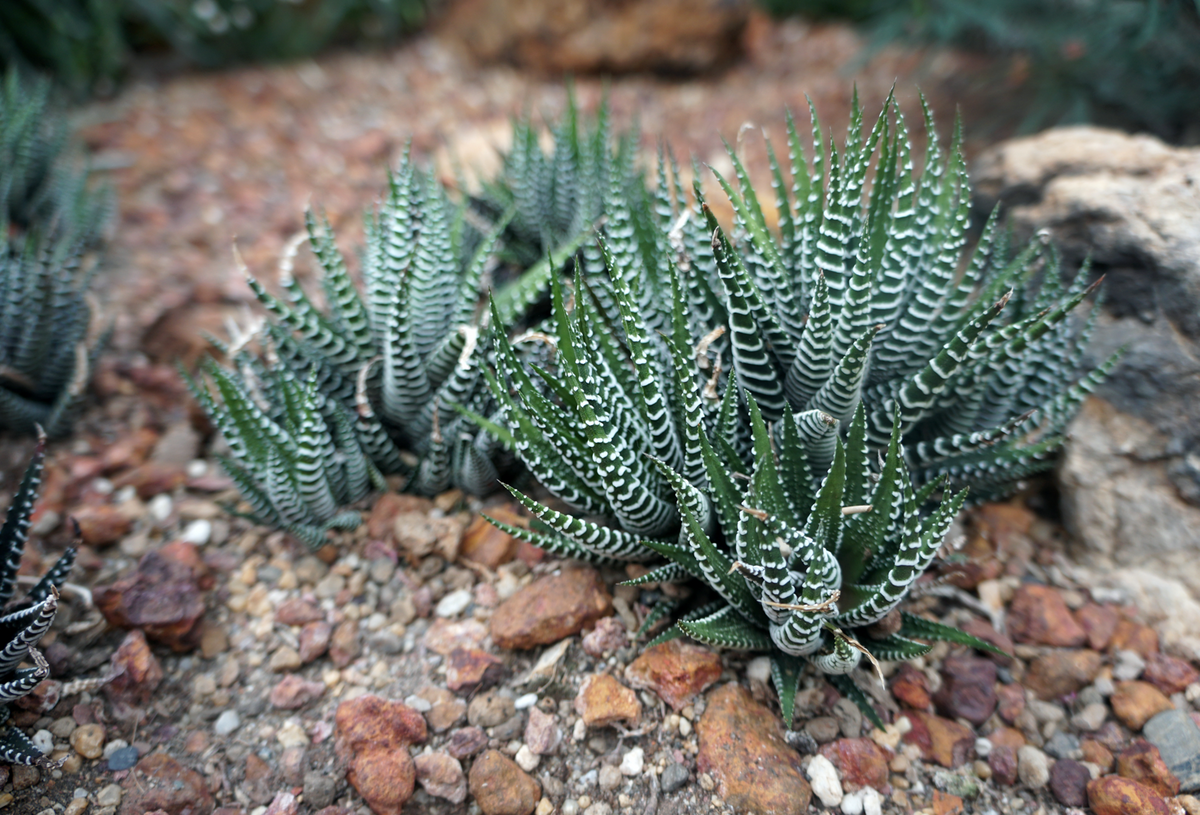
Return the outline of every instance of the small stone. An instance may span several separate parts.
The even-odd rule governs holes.
[[[83,757],[89,759],[99,759],[103,754],[103,747],[105,739],[105,729],[103,725],[97,724],[87,724],[79,727],[73,731],[70,737],[70,742],[73,748]]]
[[[720,678],[722,670],[720,658],[708,649],[685,642],[681,637],[646,650],[626,668],[625,677],[631,687],[639,689],[651,689],[665,701],[677,712],[683,709],[693,698]]]
[[[1152,684],[1165,694],[1169,695],[1184,692],[1189,685],[1200,681],[1200,673],[1188,662],[1159,652],[1155,652],[1146,657],[1142,679]]]
[[[1033,659],[1022,683],[1040,698],[1046,700],[1056,699],[1078,691],[1093,681],[1100,670],[1102,663],[1101,655],[1095,651],[1084,649],[1056,649]]]
[[[823,756],[819,754],[810,761],[806,772],[812,791],[825,807],[830,808],[836,807],[840,804],[843,797],[843,791],[836,770],[831,762]]]
[[[1136,732],[1152,717],[1159,712],[1174,709],[1170,699],[1155,687],[1147,682],[1138,681],[1118,682],[1110,701],[1115,716],[1127,727]]]
[[[488,736],[482,728],[475,726],[461,728],[452,733],[446,747],[447,753],[453,757],[460,760],[471,757],[481,751],[488,743]]]
[[[997,631],[990,623],[977,618],[971,617],[961,626],[964,632],[994,646],[1007,654],[1012,654],[1014,650],[1014,643],[1010,637]],[[1012,657],[988,651],[983,651],[983,656],[999,665],[1008,666],[1012,664]]]
[[[933,760],[945,767],[952,769],[961,765],[970,759],[975,737],[973,732],[967,727],[957,722],[934,715],[916,711],[902,712],[901,716],[908,719],[913,728],[902,737],[905,743],[915,745],[921,749],[923,757]]]
[[[467,713],[468,722],[479,727],[494,727],[510,719],[515,714],[515,706],[512,699],[508,696],[501,694],[497,688],[480,694],[470,701]]]
[[[413,794],[416,776],[414,761],[407,751],[402,749],[390,749],[378,746],[370,746],[353,755],[345,777],[376,815],[400,815],[404,805]],[[343,702],[343,706],[352,702]]]
[[[1079,755],[1080,741],[1078,737],[1063,730],[1056,730],[1052,736],[1045,741],[1042,749],[1049,755],[1057,759],[1071,758]]]
[[[807,811],[812,792],[803,774],[799,755],[786,744],[781,723],[771,711],[754,700],[748,692],[735,683],[728,683],[709,693],[706,707],[698,723],[699,749],[696,766],[702,788],[715,777],[719,794],[725,803],[737,810],[797,815]]]
[[[338,784],[337,779],[326,773],[317,771],[304,772],[302,783],[302,791],[305,803],[314,811],[320,810],[333,804],[336,797]]]
[[[997,711],[1001,719],[1011,725],[1026,707],[1026,698],[1024,688],[1017,683],[1007,685],[1002,685],[996,689],[998,704]]]
[[[1135,652],[1144,659],[1159,650],[1158,634],[1151,627],[1122,618],[1118,623],[1108,647],[1111,651],[1128,650]]]
[[[1113,767],[1115,760],[1111,752],[1103,744],[1091,739],[1081,740],[1080,750],[1084,761],[1096,765],[1104,772],[1108,772]]]
[[[293,648],[284,644],[278,648],[271,656],[269,660],[269,666],[272,671],[279,673],[297,670],[302,666],[302,661],[297,651]]]
[[[328,622],[321,620],[306,623],[301,630],[298,639],[298,655],[302,664],[307,664],[321,657],[328,649],[333,629]]]
[[[1059,592],[1052,587],[1033,584],[1022,584],[1017,590],[1009,607],[1007,621],[1008,630],[1014,641],[1019,642],[1072,648],[1082,645],[1086,640],[1086,634],[1075,620]]]
[[[123,793],[121,806],[123,813],[141,813],[162,810],[169,813],[181,813],[185,811],[211,812],[214,807],[214,802],[202,775],[184,766],[165,753],[151,753],[141,760],[133,771],[128,774],[122,783]]]
[[[1113,670],[1113,678],[1118,681],[1129,681],[1137,679],[1142,675],[1146,664],[1141,655],[1134,651],[1128,650],[1117,650],[1115,654]]]
[[[128,534],[132,526],[132,519],[116,506],[105,504],[82,506],[73,510],[71,514],[78,524],[81,536],[84,542],[91,546],[99,548],[112,544]]]
[[[133,746],[127,746],[117,750],[108,756],[107,763],[107,769],[114,772],[129,769],[136,765],[139,757],[138,749]]]
[[[677,791],[687,784],[690,776],[687,768],[680,764],[672,762],[667,765],[663,771],[660,778],[660,784],[663,792],[668,794]]]
[[[435,607],[434,612],[436,616],[444,618],[452,618],[456,617],[468,608],[473,600],[473,592],[469,589],[459,589],[448,593],[441,598]]]
[[[325,620],[325,614],[319,607],[314,604],[298,598],[293,598],[283,602],[275,612],[275,622],[285,625],[302,625]]]
[[[557,719],[554,715],[546,713],[535,706],[529,709],[529,714],[524,733],[524,740],[529,749],[539,755],[548,755],[554,753],[561,741],[563,734],[557,723]]]
[[[495,526],[482,516],[476,516],[464,531],[460,548],[460,555],[467,560],[483,565],[492,570],[513,560],[516,554],[518,542],[515,538]],[[511,526],[524,527],[528,525],[529,519],[514,508],[507,505],[487,507],[484,511],[487,515]]]
[[[445,753],[435,752],[418,755],[414,760],[418,782],[428,795],[445,799],[455,804],[462,804],[467,798],[467,781],[460,762]]]
[[[1142,739],[1136,739],[1116,757],[1116,768],[1118,775],[1138,781],[1166,796],[1174,796],[1180,792],[1180,782],[1164,762],[1157,747]]]
[[[224,711],[219,715],[214,723],[214,732],[219,736],[228,736],[239,728],[241,723],[240,717],[237,710],[229,709]]]
[[[113,783],[105,786],[96,792],[96,804],[101,807],[115,806],[119,805],[122,799],[123,792],[120,785]]]
[[[912,709],[921,710],[931,709],[932,701],[928,688],[928,680],[925,674],[906,662],[902,663],[891,679],[890,686],[893,696],[899,701]]]
[[[136,572],[111,584],[94,587],[93,600],[108,622],[115,627],[139,629],[145,636],[182,653],[193,649],[199,641],[205,607],[199,580],[208,571],[196,547],[183,541],[175,541],[155,550],[149,551],[139,560]]]
[[[1085,632],[1088,646],[1093,650],[1101,651],[1106,648],[1114,633],[1119,619],[1117,612],[1111,607],[1089,602],[1074,612],[1076,619]]]
[[[579,631],[612,613],[612,600],[596,571],[591,569],[568,569],[559,574],[542,577],[520,590],[497,608],[491,617],[490,630],[494,643],[501,648],[525,649],[556,642]]]
[[[1162,760],[1179,781],[1184,791],[1194,791],[1200,789],[1200,728],[1191,716],[1182,711],[1173,709],[1159,713],[1148,721],[1142,729],[1146,739],[1158,749]]]
[[[497,750],[488,750],[473,762],[469,775],[469,790],[484,815],[531,815],[541,797],[540,785],[511,760]]]
[[[1010,786],[1016,783],[1018,771],[1017,749],[1006,746],[997,746],[992,749],[987,758],[988,766],[992,773],[992,778],[1000,785]]]
[[[365,695],[339,703],[335,715],[336,738],[335,746],[338,756],[344,761],[364,750],[374,748],[393,751],[411,744],[423,742],[427,733],[425,721],[421,714],[401,702],[389,701],[373,695]]]
[[[952,719],[963,718],[979,726],[991,716],[997,705],[995,687],[997,679],[997,666],[992,661],[967,655],[953,655],[945,658],[942,670],[943,684],[933,699],[939,713]]]
[[[1087,705],[1071,718],[1071,725],[1082,731],[1092,732],[1100,728],[1107,718],[1108,709],[1106,705],[1096,701]]]
[[[834,704],[832,712],[839,725],[839,729],[842,735],[847,738],[857,738],[862,733],[862,715],[861,711],[853,700],[843,697]]]
[[[277,709],[290,710],[296,710],[323,696],[326,688],[325,683],[306,680],[301,676],[294,674],[289,674],[273,687],[269,695],[270,704]]]
[[[334,665],[339,668],[343,668],[347,666],[357,658],[361,652],[361,646],[357,622],[346,620],[335,628],[331,636],[329,648],[329,656]]]
[[[804,725],[804,732],[808,733],[818,744],[825,744],[836,740],[840,733],[840,725],[837,719],[831,716],[824,716],[811,719]]]
[[[613,653],[628,643],[629,639],[626,627],[618,616],[600,618],[596,623],[595,628],[584,636],[581,643],[585,653],[597,658],[601,658]]]
[[[507,670],[502,659],[478,648],[464,648],[460,647],[453,650],[446,658],[446,675],[447,687],[451,690],[469,693],[495,685],[504,677]]]
[[[574,709],[581,717],[587,727],[605,727],[617,721],[625,721],[630,727],[636,727],[641,717],[642,707],[634,691],[621,685],[616,679],[606,674],[592,674],[584,680],[574,702]]]
[[[622,758],[619,768],[622,775],[630,777],[635,777],[642,773],[644,766],[644,752],[641,747],[635,747],[627,752]]]
[[[540,762],[540,755],[532,751],[528,745],[522,744],[515,754],[514,759],[518,766],[526,772],[531,772],[535,770]]]
[[[1169,815],[1171,810],[1161,796],[1155,791],[1135,781],[1117,776],[1108,776],[1091,780],[1087,785],[1088,804],[1095,815]]]
[[[838,772],[845,789],[853,791],[867,786],[882,791],[888,790],[888,757],[882,748],[869,738],[855,738],[851,739],[841,739],[821,747],[819,753],[831,762]]]
[[[1049,760],[1046,754],[1032,745],[1026,745],[1019,748],[1017,752],[1018,768],[1018,777],[1025,786],[1035,790],[1046,786],[1049,780]]]
[[[212,522],[206,519],[199,519],[189,522],[180,535],[180,539],[184,541],[199,546],[207,545],[212,535]]]

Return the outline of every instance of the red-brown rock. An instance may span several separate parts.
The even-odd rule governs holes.
[[[1085,807],[1087,803],[1087,785],[1091,778],[1089,770],[1078,762],[1068,759],[1060,759],[1051,767],[1049,785],[1052,793],[1057,801],[1064,806],[1073,807]]]
[[[529,716],[524,733],[524,741],[531,751],[539,755],[546,755],[551,754],[556,750],[562,739],[562,731],[557,722],[557,717],[534,706],[529,709]]]
[[[291,710],[298,709],[321,697],[325,690],[325,685],[321,682],[309,681],[296,674],[288,674],[270,691],[269,700],[272,706],[278,709]]]
[[[1118,613],[1111,607],[1090,602],[1075,611],[1076,619],[1085,632],[1088,646],[1093,650],[1102,651],[1106,648],[1114,633],[1119,619]]]
[[[1006,685],[1000,685],[997,690],[998,707],[997,711],[1001,719],[1011,725],[1024,709],[1026,704],[1025,689],[1017,683]]]
[[[414,760],[417,780],[428,795],[445,799],[456,804],[462,804],[467,798],[467,780],[459,761],[445,753],[435,752],[417,756]]]
[[[811,789],[801,769],[800,756],[785,743],[782,724],[769,709],[754,701],[749,692],[734,683],[728,683],[709,694],[705,711],[698,723],[699,751],[697,758],[697,772],[708,772],[718,784],[718,792],[727,804],[739,811],[764,812],[795,815],[806,812],[811,798]]]
[[[78,524],[81,536],[85,543],[98,548],[117,542],[128,533],[132,525],[132,520],[116,507],[109,505],[85,505],[73,510],[71,514]]]
[[[905,743],[914,744],[921,750],[924,758],[935,761],[945,767],[952,769],[966,762],[972,756],[975,736],[969,728],[954,721],[919,711],[905,711],[900,714],[909,719],[912,729],[902,737]]]
[[[350,757],[369,747],[376,747],[388,750],[394,750],[425,741],[427,733],[425,720],[418,711],[400,702],[386,700],[374,695],[365,695],[339,704],[335,715],[336,735],[335,748],[340,760],[348,761]]]
[[[394,543],[394,519],[398,514],[410,512],[427,512],[433,508],[433,503],[428,499],[413,495],[388,492],[380,496],[375,503],[367,520],[368,537],[373,540],[381,540]]]
[[[1095,815],[1170,815],[1171,809],[1161,795],[1148,787],[1135,781],[1117,776],[1107,776],[1090,781],[1087,785],[1088,803]]]
[[[1086,649],[1060,649],[1042,655],[1032,660],[1023,682],[1026,688],[1032,691],[1041,699],[1049,701],[1078,691],[1093,680],[1101,669],[1102,659],[1099,653]]]
[[[1021,731],[1014,728],[1006,727],[1002,727],[995,730],[988,734],[987,738],[994,746],[1005,747],[1009,747],[1014,751],[1014,755],[1018,749],[1026,744],[1026,739],[1024,735]]]
[[[418,695],[431,704],[431,709],[425,712],[425,717],[429,727],[435,732],[443,732],[459,723],[466,717],[467,709],[467,704],[445,688],[433,686],[428,686],[419,690]]]
[[[336,667],[343,668],[347,666],[357,658],[361,652],[361,645],[358,626],[356,622],[347,620],[338,625],[331,634],[328,651],[330,659]]]
[[[430,626],[424,637],[425,648],[443,656],[449,656],[456,648],[475,648],[480,646],[486,638],[488,633],[485,625],[480,621],[473,619],[454,621],[438,617]]]
[[[459,729],[452,733],[445,749],[449,755],[460,760],[471,757],[487,746],[489,740],[486,733],[482,728],[475,726],[467,726]]]
[[[1080,746],[1083,760],[1098,765],[1105,774],[1114,767],[1114,757],[1111,751],[1098,741],[1091,739],[1083,739]]]
[[[275,612],[275,622],[285,625],[303,625],[325,619],[325,613],[316,605],[300,598],[292,598],[283,602]]]
[[[556,642],[589,626],[599,619],[612,613],[612,600],[595,569],[570,569],[559,574],[543,577],[523,588],[497,608],[490,621],[490,632],[496,645],[503,648],[524,649]]]
[[[1076,621],[1057,590],[1048,586],[1032,584],[1022,584],[1017,590],[1010,605],[1007,622],[1009,632],[1015,642],[1067,647],[1078,647],[1086,641],[1086,634]]]
[[[517,539],[499,529],[480,515],[469,524],[464,533],[460,548],[460,557],[494,570],[503,564],[512,561],[516,555],[518,544]],[[526,527],[529,519],[508,505],[486,507],[482,512],[503,523],[518,527]]]
[[[929,710],[933,704],[928,688],[928,680],[925,674],[908,663],[903,663],[891,679],[890,686],[893,696],[899,701],[911,708],[919,710]]]
[[[844,789],[849,793],[868,786],[875,788],[886,795],[890,793],[888,762],[889,758],[884,749],[868,738],[844,738],[821,746],[819,753],[827,758],[837,769]]]
[[[164,674],[160,664],[150,649],[145,636],[140,630],[134,630],[129,632],[112,658],[112,670],[113,678],[105,687],[106,692],[113,698],[137,704],[145,703],[151,698],[161,682]]]
[[[376,815],[399,815],[404,805],[413,794],[416,775],[413,759],[406,750],[368,747],[363,752],[356,754],[350,762],[346,778]]]
[[[469,693],[493,686],[503,678],[507,670],[502,659],[477,648],[455,648],[446,659],[446,675],[447,687],[454,691],[465,691]]]
[[[1118,623],[1109,644],[1109,651],[1128,650],[1138,653],[1141,657],[1146,658],[1159,650],[1159,642],[1157,633],[1151,627],[1122,618]]]
[[[121,815],[138,815],[159,810],[169,815],[209,815],[215,807],[215,802],[200,774],[183,766],[173,758],[164,753],[152,753],[141,760],[121,784],[124,791],[119,811]]]
[[[175,557],[168,557],[158,551],[149,551],[140,561],[134,573],[109,585],[95,587],[92,598],[110,624],[122,628],[138,628],[145,632],[146,636],[179,652],[191,651],[198,643],[205,606],[194,568]]]
[[[646,650],[626,668],[625,677],[629,685],[638,689],[651,689],[676,711],[682,710],[693,698],[720,678],[722,671],[720,658],[706,648],[686,642],[681,637]]]
[[[523,771],[517,764],[496,750],[488,750],[473,763],[469,775],[469,790],[484,815],[531,815],[541,796],[540,784]]]
[[[997,704],[995,687],[997,679],[997,667],[993,661],[966,655],[951,655],[944,660],[942,672],[943,684],[933,699],[939,713],[950,718],[963,718],[979,726],[990,717]]]
[[[1158,713],[1174,708],[1172,702],[1152,684],[1141,681],[1116,682],[1116,688],[1109,701],[1115,716],[1127,727],[1136,732],[1152,717]]]
[[[322,656],[328,649],[333,629],[329,623],[322,620],[305,624],[302,628],[298,637],[298,654],[302,664],[307,664]]]
[[[597,658],[602,658],[614,652],[629,642],[628,632],[623,621],[616,616],[602,618],[596,622],[594,629],[586,634],[582,639],[581,644],[586,653]]]
[[[1163,761],[1158,748],[1143,739],[1136,739],[1116,757],[1116,771],[1118,775],[1137,781],[1155,790],[1165,796],[1174,796],[1180,793],[1180,782]]]
[[[1018,766],[1016,749],[1009,747],[994,747],[988,755],[987,761],[992,773],[992,777],[995,783],[1007,786],[1011,786],[1016,783]]]
[[[1190,683],[1200,681],[1200,673],[1188,662],[1156,651],[1145,658],[1145,668],[1141,678],[1152,684],[1165,694],[1169,695],[1184,691]]]
[[[574,709],[582,718],[587,727],[603,727],[618,721],[624,721],[635,727],[642,713],[641,704],[633,690],[622,685],[612,676],[605,674],[592,674],[584,680],[574,701]]]

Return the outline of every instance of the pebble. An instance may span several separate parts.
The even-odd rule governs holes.
[[[1180,782],[1164,762],[1157,747],[1143,739],[1136,739],[1116,758],[1116,771],[1120,776],[1136,780],[1156,790],[1162,795],[1172,797],[1180,792]]]
[[[621,774],[625,776],[632,777],[638,776],[642,773],[644,766],[644,750],[640,747],[635,747],[627,752],[622,758],[619,767]]]
[[[623,782],[623,778],[618,768],[609,764],[604,764],[599,768],[598,777],[598,784],[602,789],[611,791],[619,787]]]
[[[722,671],[721,659],[709,649],[686,642],[683,638],[678,638],[643,651],[625,670],[625,679],[632,688],[652,690],[678,713],[698,695],[720,678]]]
[[[206,545],[210,540],[212,536],[212,522],[206,519],[198,519],[192,521],[185,527],[180,536],[181,540],[200,546]]]
[[[660,777],[660,784],[664,793],[672,793],[684,787],[688,782],[690,776],[687,768],[680,764],[672,762],[665,767]]]
[[[152,498],[147,505],[147,509],[151,517],[160,524],[166,521],[170,516],[174,508],[174,504],[170,495],[164,493],[160,493]]]
[[[835,768],[831,762],[819,753],[809,763],[806,774],[810,782],[812,791],[826,808],[836,807],[841,803],[843,796],[843,790]]]
[[[496,750],[489,750],[474,761],[469,773],[469,790],[484,815],[528,815],[532,813],[541,797],[540,785],[511,760]]]
[[[240,717],[236,710],[229,709],[222,712],[217,718],[214,724],[214,732],[219,736],[228,736],[240,727],[241,722]]]
[[[107,756],[107,769],[114,772],[123,770],[127,770],[133,767],[137,764],[139,757],[139,753],[137,748],[133,746],[125,746],[114,751]]]
[[[827,716],[813,718],[805,724],[804,729],[819,745],[834,741],[840,733],[840,725],[836,718]]]
[[[515,712],[515,706],[512,698],[501,693],[499,689],[493,689],[475,696],[468,705],[467,717],[469,724],[481,727],[493,727],[501,724],[511,718]]]
[[[1008,632],[1014,641],[1019,642],[1071,648],[1081,646],[1087,639],[1086,633],[1075,620],[1058,590],[1048,586],[1033,584],[1022,584],[1015,593],[1009,607],[1006,622]]]
[[[120,785],[113,783],[102,787],[96,794],[96,801],[97,805],[103,807],[119,805],[122,799],[123,792]]]
[[[501,648],[526,649],[553,643],[578,632],[613,612],[612,599],[598,573],[592,569],[568,569],[559,574],[542,577],[517,592],[497,607],[490,620],[490,630],[494,643]]]
[[[1058,759],[1074,758],[1081,757],[1080,748],[1080,741],[1078,737],[1059,729],[1045,743],[1042,749],[1049,755]]]
[[[587,727],[604,727],[619,721],[625,721],[631,726],[636,727],[641,718],[642,706],[633,690],[623,686],[614,678],[607,674],[593,674],[585,678],[574,700],[574,709]]]
[[[48,755],[53,751],[54,735],[48,730],[43,729],[37,731],[32,738],[33,743],[42,753]]]
[[[517,710],[523,710],[531,708],[537,704],[539,698],[537,693],[528,693],[519,697],[514,700],[514,708]]]
[[[418,782],[428,795],[445,799],[455,804],[462,804],[467,798],[467,783],[466,776],[459,761],[444,753],[436,752],[418,755],[414,760]]]
[[[1156,651],[1145,658],[1145,668],[1142,679],[1149,682],[1166,694],[1173,694],[1187,691],[1188,687],[1200,680],[1200,673],[1188,662]]]
[[[1023,681],[1025,687],[1042,699],[1055,699],[1077,692],[1095,679],[1102,665],[1102,658],[1099,653],[1086,649],[1055,649],[1032,660]]]
[[[1140,681],[1127,681],[1117,683],[1115,690],[1109,700],[1115,716],[1124,725],[1134,731],[1139,731],[1150,718],[1161,712],[1173,709],[1171,701],[1159,690],[1149,683]]]
[[[105,738],[105,729],[103,725],[97,724],[85,724],[74,730],[70,737],[71,746],[83,757],[89,759],[98,759],[102,757]]]
[[[526,772],[531,772],[536,769],[540,762],[540,755],[531,750],[528,745],[522,744],[515,755],[514,759],[518,766]]]
[[[952,719],[963,718],[978,726],[988,719],[997,706],[996,684],[997,680],[997,667],[994,662],[968,655],[956,655],[945,658],[942,669],[943,684],[932,699],[939,713]]]
[[[1108,776],[1091,780],[1087,785],[1088,804],[1095,815],[1167,815],[1171,810],[1156,791],[1136,781],[1116,776]]]
[[[301,667],[303,663],[297,650],[287,645],[283,645],[277,649],[272,654],[268,663],[271,670],[278,673],[297,670]]]
[[[901,716],[909,721],[911,728],[903,737],[904,743],[918,746],[923,757],[934,761],[949,769],[960,766],[968,760],[975,741],[975,735],[970,728],[955,721],[931,714],[915,711],[901,713]]]
[[[1017,750],[1017,757],[1018,765],[1017,769],[1018,777],[1024,785],[1032,789],[1039,789],[1045,786],[1049,781],[1050,776],[1049,761],[1046,754],[1032,745],[1024,745]]]
[[[855,738],[853,739],[841,739],[821,747],[819,752],[834,765],[842,781],[847,788],[855,789],[867,786],[882,790],[888,787],[888,754],[870,738]]]
[[[1071,718],[1071,725],[1077,729],[1090,732],[1099,729],[1106,720],[1108,713],[1107,705],[1097,702],[1088,704]]]
[[[1200,728],[1190,715],[1180,710],[1168,710],[1160,713],[1150,719],[1143,728],[1144,737],[1159,750],[1162,760],[1178,779],[1184,792],[1200,789]]]
[[[468,589],[460,589],[447,593],[437,604],[434,612],[436,616],[443,618],[451,618],[456,617],[468,608],[473,600],[473,592]]]
[[[1137,652],[1130,650],[1117,650],[1114,656],[1114,663],[1112,671],[1113,678],[1118,681],[1130,681],[1138,679],[1145,670],[1146,662]]]

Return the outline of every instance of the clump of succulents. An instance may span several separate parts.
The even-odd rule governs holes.
[[[809,164],[789,121],[792,191],[772,156],[781,237],[773,236],[737,156],[738,189],[725,183],[737,216],[731,241],[699,194],[691,211],[660,170],[653,222],[635,232],[607,230],[599,245],[606,272],[602,280],[577,268],[573,294],[553,280],[553,316],[543,333],[553,364],[525,367],[504,335],[498,314],[492,323],[496,373],[489,374],[506,430],[504,438],[547,490],[592,521],[562,513],[513,491],[542,524],[538,530],[506,530],[560,555],[607,562],[667,560],[637,583],[700,579],[721,599],[685,615],[674,630],[713,645],[769,651],[787,722],[803,662],[812,662],[874,719],[876,715],[848,674],[860,661],[917,657],[938,639],[989,647],[961,632],[896,610],[941,548],[946,529],[968,494],[995,495],[1050,464],[1066,421],[1113,361],[1089,373],[1079,369],[1086,328],[1078,335],[1067,318],[1089,291],[1083,274],[1065,290],[1051,261],[1039,289],[1032,280],[1051,255],[1039,244],[1008,261],[993,217],[963,273],[957,272],[966,237],[967,178],[956,146],[945,158],[932,132],[923,172],[913,173],[904,121],[890,102],[869,135],[856,105],[845,149],[827,149],[814,113],[814,160]],[[872,159],[876,168],[869,196],[863,193]],[[923,516],[927,502],[941,495],[932,515]]]
[[[93,245],[99,237],[111,207],[107,194],[89,188],[89,178],[82,157],[71,145],[70,132],[63,118],[51,108],[52,87],[44,78],[31,79],[20,76],[16,69],[6,72],[0,92],[0,224],[7,235],[11,226],[20,232],[49,233]]]
[[[352,516],[334,508],[359,499],[386,474],[402,474],[410,491],[431,496],[455,486],[476,495],[491,490],[506,454],[488,431],[480,431],[463,414],[492,415],[494,403],[481,373],[488,344],[475,316],[480,291],[495,264],[494,249],[507,220],[503,217],[484,234],[430,173],[422,172],[407,155],[391,177],[389,196],[367,220],[367,244],[362,255],[363,294],[355,288],[327,221],[308,214],[308,240],[320,268],[325,307],[319,308],[291,274],[291,253],[281,265],[283,297],[274,296],[253,276],[248,282],[270,317],[256,338],[264,353],[253,353],[251,342],[240,341],[230,352],[235,371],[208,368],[222,399],[214,399],[204,387],[195,387],[202,404],[231,445],[228,467],[261,520],[291,529],[311,545],[320,545],[325,527],[352,525]],[[519,296],[500,293],[508,314],[519,314]],[[305,446],[298,435],[307,426],[311,437]],[[536,266],[528,274],[548,276]],[[507,294],[523,289],[517,280]]]
[[[0,714],[0,760],[13,764],[48,765],[48,759],[18,727],[7,724],[11,714],[9,705],[30,693],[49,673],[47,662],[35,646],[53,623],[58,607],[59,590],[69,574],[75,558],[75,548],[68,549],[45,576],[16,604],[9,606],[17,583],[17,575],[30,527],[30,519],[40,484],[46,439],[42,437],[8,510],[0,535],[0,618]],[[33,667],[19,667],[29,660]]]
[[[20,245],[6,240],[0,250],[0,427],[31,435],[40,424],[52,437],[66,432],[76,417],[103,339],[88,347],[88,336],[91,313],[87,300],[87,289],[94,267],[89,268],[80,242],[30,235]]]

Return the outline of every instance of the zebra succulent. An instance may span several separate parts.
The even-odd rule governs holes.
[[[494,407],[480,370],[489,346],[475,319],[479,293],[496,263],[494,251],[508,219],[504,216],[483,233],[431,174],[425,173],[406,155],[390,178],[389,195],[366,223],[367,244],[361,259],[365,293],[356,290],[327,220],[309,212],[306,236],[320,268],[325,310],[318,307],[291,274],[299,239],[290,246],[281,265],[281,298],[247,273],[249,284],[269,316],[255,338],[266,354],[253,354],[248,337],[225,349],[235,365],[234,371],[208,367],[221,399],[199,385],[194,389],[203,407],[229,441],[233,455],[228,467],[260,520],[294,530],[306,542],[318,546],[328,525],[352,524],[352,514],[334,512],[336,507],[362,497],[372,484],[382,485],[382,475],[402,473],[411,492],[433,495],[455,486],[476,495],[492,489],[505,453],[487,432],[479,432],[459,411],[490,415]],[[520,279],[497,295],[507,314],[520,314],[520,295],[506,301],[505,296],[521,289]],[[526,273],[546,278],[547,272],[536,267]]]
[[[92,272],[78,240],[61,237],[52,240],[31,234],[19,245],[8,240],[0,250],[0,428],[33,435],[39,425],[52,437],[66,432],[77,414],[97,356],[104,343],[103,336],[88,348],[90,316],[86,293]]]
[[[69,574],[74,561],[75,549],[70,548],[20,602],[6,609],[16,589],[17,576],[30,526],[30,519],[40,485],[46,438],[42,436],[17,492],[10,505],[0,535],[0,629],[0,729],[0,760],[15,764],[52,766],[47,758],[20,729],[7,723],[11,715],[9,705],[30,693],[49,673],[47,662],[35,646],[53,623],[58,607],[59,590]],[[20,668],[25,661],[31,661],[34,667]]]
[[[780,698],[789,717],[800,665],[810,660],[874,717],[860,690],[845,677],[864,653],[877,660],[917,656],[936,638],[988,647],[963,633],[896,610],[909,588],[929,566],[967,493],[995,495],[1050,464],[1067,420],[1113,362],[1086,373],[1079,366],[1088,326],[1077,334],[1068,317],[1091,290],[1083,273],[1069,288],[1060,282],[1053,252],[1039,242],[1009,262],[994,217],[961,276],[954,278],[966,228],[966,183],[957,147],[945,161],[933,135],[923,174],[913,176],[902,119],[889,103],[871,135],[864,138],[858,106],[845,151],[805,164],[794,126],[788,126],[798,193],[785,195],[782,171],[773,159],[783,238],[773,237],[736,155],[739,189],[726,183],[737,217],[732,241],[705,204],[698,187],[691,212],[660,169],[651,225],[632,231],[606,229],[597,246],[606,272],[601,280],[577,266],[573,294],[553,280],[553,314],[541,336],[552,353],[552,365],[525,367],[493,316],[494,371],[488,374],[504,422],[496,430],[549,492],[598,523],[557,511],[513,491],[542,524],[538,530],[506,530],[560,555],[604,562],[667,560],[639,582],[658,583],[697,578],[710,585],[722,601],[684,616],[674,630],[711,644],[772,651]],[[866,167],[879,150],[875,182],[863,205]],[[1044,268],[1040,289],[1030,282]],[[921,514],[940,495],[932,515]]]

